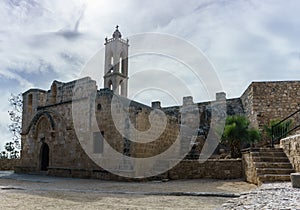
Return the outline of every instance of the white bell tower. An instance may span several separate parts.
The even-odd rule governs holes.
[[[105,50],[104,83],[104,88],[108,88],[114,91],[114,93],[122,96],[127,97],[128,85],[128,51],[129,43],[128,45],[129,39],[124,40],[119,30],[118,31],[119,26],[117,24],[115,31],[110,39],[105,38]]]

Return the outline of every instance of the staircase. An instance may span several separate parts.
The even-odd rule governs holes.
[[[249,160],[253,163],[250,163],[252,167],[244,170],[253,170],[252,175],[252,182],[259,185],[266,182],[285,181],[290,181],[290,173],[295,172],[288,158],[284,152],[282,148],[259,148],[255,149],[251,149],[249,152]],[[249,162],[248,165],[249,167]]]

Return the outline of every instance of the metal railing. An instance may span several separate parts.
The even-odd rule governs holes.
[[[271,142],[271,146],[274,147],[274,144],[280,140],[281,139],[285,137],[289,134],[295,130],[299,127],[300,127],[300,110],[298,110],[296,111],[282,120],[271,127],[272,138]]]

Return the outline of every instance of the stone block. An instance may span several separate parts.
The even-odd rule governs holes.
[[[300,173],[291,173],[290,177],[291,176],[292,187],[296,188],[300,188]]]

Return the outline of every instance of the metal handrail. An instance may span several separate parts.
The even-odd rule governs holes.
[[[297,129],[299,126],[300,128],[300,109],[287,116],[282,120],[274,125],[272,125],[271,130],[272,135],[271,146],[274,147],[274,143],[278,141],[289,134],[290,133]],[[299,116],[295,116],[298,114],[299,114]],[[299,118],[296,118],[297,117]],[[289,122],[291,123],[288,123]]]

